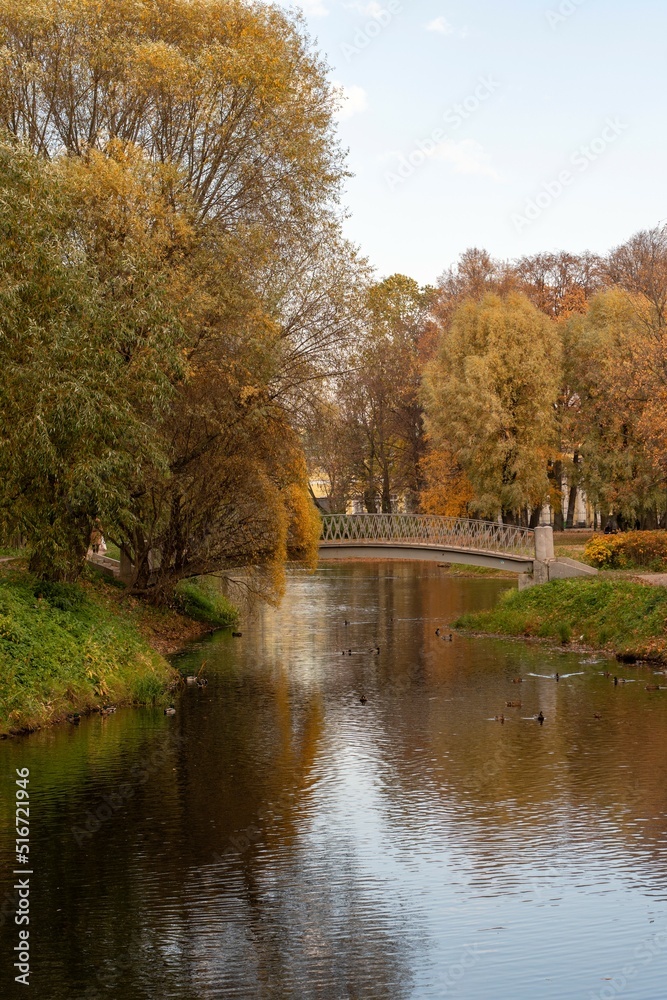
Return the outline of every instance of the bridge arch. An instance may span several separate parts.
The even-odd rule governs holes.
[[[347,515],[323,515],[319,551],[321,560],[362,558],[395,559],[410,559],[464,563],[504,569],[521,574],[532,573],[535,556],[535,530],[479,520],[412,514],[369,514]]]

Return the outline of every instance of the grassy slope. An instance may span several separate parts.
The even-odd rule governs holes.
[[[207,578],[200,578],[195,581],[184,581],[179,584],[176,591],[176,597],[179,608],[183,614],[196,621],[210,624],[217,627],[232,627],[238,624],[239,611],[217,590],[213,581]]]
[[[505,593],[496,607],[489,611],[464,615],[454,623],[456,627],[483,633],[550,638],[567,641],[571,638],[597,648],[667,662],[667,588],[644,585],[623,580],[598,579],[594,580],[568,579],[530,588],[520,592],[512,590]]]
[[[125,596],[122,590],[98,578],[86,581],[82,587],[60,593],[43,594],[24,568],[2,564],[0,571],[0,734],[30,729],[64,718],[68,713],[92,711],[106,704],[147,704],[160,699],[178,677],[163,655],[210,629],[210,624],[202,625],[176,612],[156,610]]]

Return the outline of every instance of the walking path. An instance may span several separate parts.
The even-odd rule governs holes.
[[[641,574],[636,576],[635,579],[652,585],[661,586],[667,586],[667,573],[650,573],[646,574]]]

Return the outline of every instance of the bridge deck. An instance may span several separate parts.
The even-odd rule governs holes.
[[[482,566],[499,569],[518,574],[533,572],[533,560],[525,556],[480,550],[403,542],[378,544],[371,542],[357,541],[353,542],[319,543],[319,557],[321,562],[340,560],[370,559],[377,560],[412,560]]]

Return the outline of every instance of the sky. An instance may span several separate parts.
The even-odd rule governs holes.
[[[395,272],[407,274],[424,284],[431,283],[469,247],[477,246],[504,260],[540,251],[605,252],[639,230],[667,221],[667,135],[665,107],[667,100],[667,4],[660,0],[365,0],[285,0],[282,6],[299,6],[306,15],[308,29],[344,98],[337,124],[353,176],[346,185],[345,203],[350,213],[345,230],[382,277]]]

